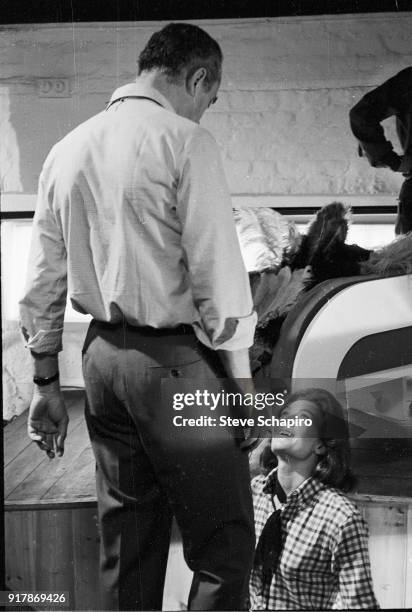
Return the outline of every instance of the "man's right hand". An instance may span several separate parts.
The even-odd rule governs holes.
[[[58,382],[41,388],[36,386],[29,410],[28,425],[28,434],[31,439],[38,444],[39,448],[47,453],[49,458],[54,458],[55,454],[60,457],[64,454],[64,443],[67,433],[67,429],[69,420],[60,388]]]
[[[249,354],[248,349],[234,351],[229,351],[219,350],[218,352],[229,379],[231,379],[239,391],[243,394],[255,394],[255,388],[250,368]],[[244,428],[244,437],[239,444],[241,449],[246,452],[250,452],[260,443],[260,428],[257,424],[253,407],[247,407],[243,406],[239,412],[239,416],[244,417],[252,417],[255,423],[253,427],[248,427]]]

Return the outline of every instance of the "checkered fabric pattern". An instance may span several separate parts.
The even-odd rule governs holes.
[[[255,564],[252,571],[250,586],[250,605],[252,610],[379,609],[373,590],[368,549],[368,533],[366,524],[354,504],[342,493],[310,477],[288,496],[286,503],[282,506],[275,494],[276,468],[267,476],[257,476],[252,482],[257,542],[268,518],[275,508],[281,508],[282,524],[282,550],[277,568],[270,581],[264,580],[261,566]]]

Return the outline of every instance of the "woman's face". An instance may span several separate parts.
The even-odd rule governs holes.
[[[274,428],[271,444],[271,449],[273,453],[277,455],[284,454],[297,459],[303,460],[315,454],[321,454],[323,444],[320,439],[320,432],[322,420],[322,414],[315,404],[307,400],[299,399],[286,406],[281,412],[278,419],[292,419],[297,423],[287,427],[278,427]]]

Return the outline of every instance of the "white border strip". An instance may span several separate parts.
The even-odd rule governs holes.
[[[23,212],[34,211],[35,209],[37,194],[15,193],[0,194],[0,208],[1,212]]]
[[[341,195],[337,194],[323,195],[276,195],[243,194],[232,196],[232,203],[234,207],[273,207],[278,208],[289,207],[298,209],[304,207],[320,207],[335,201],[350,205],[355,208],[358,206],[393,206],[397,204],[397,195]],[[7,193],[0,196],[1,212],[26,212],[35,210],[36,198],[36,194],[16,193]]]
[[[234,207],[273,207],[278,208],[289,207],[298,209],[304,207],[321,207],[334,201],[338,201],[353,207],[362,206],[393,206],[397,204],[397,195],[343,195],[335,194],[317,195],[304,195],[232,195],[232,202]]]

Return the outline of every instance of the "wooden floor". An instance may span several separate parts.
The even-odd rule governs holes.
[[[6,426],[4,432],[4,464],[5,502],[7,506],[16,504],[21,505],[86,502],[96,502],[95,477],[95,464],[84,419],[84,391],[80,390],[65,392],[65,399],[70,419],[64,455],[62,458],[49,459],[46,454],[30,441],[26,432],[27,414],[21,415]]]

